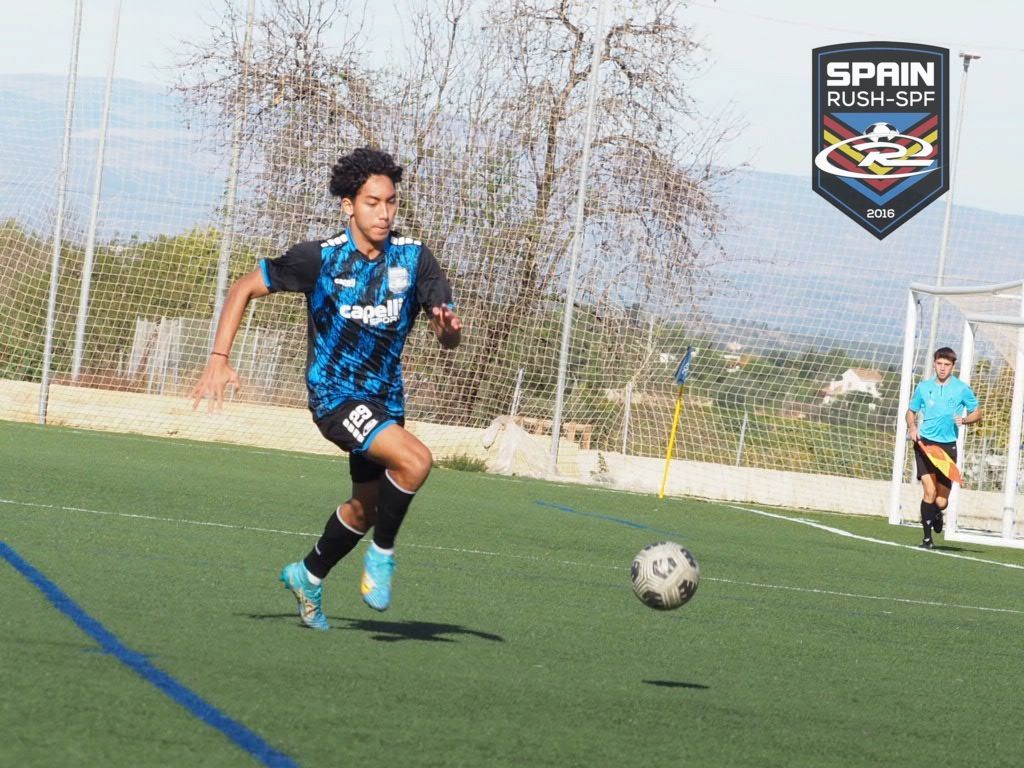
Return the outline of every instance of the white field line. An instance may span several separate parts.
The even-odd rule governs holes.
[[[981,611],[1024,615],[1024,611],[1015,609],[956,604],[896,597],[843,592],[812,588],[797,587],[760,583],[743,582],[720,578],[707,578],[706,580],[743,586],[775,590],[793,591],[798,592],[868,600],[895,602],[902,604]]]
[[[33,508],[48,509],[58,511],[75,512],[106,516],[170,523],[182,524],[229,529],[244,530],[265,533],[305,536],[317,536],[318,534],[241,525],[173,518],[82,508],[60,505],[55,505],[4,499],[0,499],[0,504],[5,504]]]
[[[299,536],[312,538],[320,535],[315,533],[186,519],[155,516],[13,500],[0,498],[0,505],[11,505],[20,507],[89,514],[137,520],[209,527],[282,535]],[[889,602],[911,605],[1024,615],[1024,610],[938,602],[896,597],[842,592],[821,589],[742,581],[704,576],[702,580],[745,587]],[[624,571],[625,567],[602,564],[593,564],[484,550],[445,546],[412,544],[406,543],[403,547],[460,553],[481,556],[535,561],[563,565],[607,570]],[[735,506],[735,509],[807,525],[840,535],[870,542],[913,549],[920,552],[916,547],[854,534],[807,520],[797,519],[753,509]],[[985,563],[1021,568],[1020,566],[977,558],[960,556],[961,558]]]
[[[952,558],[976,562],[1018,570],[1024,570],[1024,565],[1003,562],[935,549],[931,550],[923,550],[916,546],[861,535],[813,521],[801,518],[795,518],[754,508],[732,505],[724,505],[734,509],[766,517],[804,525],[844,537],[876,544],[904,548],[929,555],[939,555]]]

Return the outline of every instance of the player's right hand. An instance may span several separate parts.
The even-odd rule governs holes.
[[[211,356],[205,368],[191,394],[193,401],[193,410],[196,410],[204,397],[208,398],[208,413],[223,408],[225,390],[229,385],[235,388],[236,393],[241,392],[241,383],[238,375],[226,359],[220,356]]]

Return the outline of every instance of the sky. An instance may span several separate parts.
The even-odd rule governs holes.
[[[745,126],[738,138],[724,148],[722,157],[731,164],[746,162],[755,170],[810,176],[811,50],[819,46],[856,41],[896,40],[947,47],[951,50],[950,121],[956,124],[963,78],[959,55],[963,50],[982,57],[972,63],[966,85],[960,150],[953,176],[955,203],[1013,214],[1024,214],[1024,200],[1019,179],[1024,173],[1024,155],[1011,144],[1024,120],[1024,42],[1018,33],[1024,26],[1024,3],[1009,3],[1004,0],[935,0],[925,5],[864,4],[857,6],[808,0],[694,0],[683,13],[682,21],[691,26],[706,50],[707,63],[690,88],[705,114],[728,113]],[[167,82],[163,69],[173,61],[172,50],[182,41],[203,36],[205,20],[214,19],[221,0],[121,0],[119,55],[115,76],[150,82]],[[66,75],[69,60],[74,0],[33,0],[5,8],[0,26],[0,74],[39,73]],[[116,0],[85,0],[78,76],[106,76]],[[372,20],[383,25],[394,24],[408,0],[373,3]],[[245,0],[234,0],[244,10]]]

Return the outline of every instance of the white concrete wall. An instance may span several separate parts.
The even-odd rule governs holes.
[[[337,454],[339,450],[322,438],[306,409],[228,402],[222,412],[193,411],[187,398],[52,385],[50,393],[47,423],[72,427],[239,444],[310,453]],[[484,460],[491,472],[596,484],[626,490],[656,494],[661,484],[664,460],[579,449],[575,443],[561,440],[557,475],[548,475],[550,437],[528,434],[506,417],[498,417],[487,430],[412,421],[407,426],[427,444],[438,458],[461,455]],[[786,472],[679,460],[672,460],[666,493],[670,496],[690,496],[738,503],[886,516],[888,481]],[[39,384],[0,381],[0,420],[36,422]],[[1001,494],[967,490],[962,493],[961,518],[985,518],[982,526],[997,525],[1001,515]],[[915,483],[904,486],[902,500],[908,519],[916,519],[921,492]]]

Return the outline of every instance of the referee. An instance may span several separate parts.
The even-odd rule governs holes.
[[[932,444],[940,446],[955,463],[957,459],[957,428],[962,425],[978,423],[982,417],[978,398],[968,385],[952,374],[957,358],[953,348],[943,347],[936,350],[933,356],[934,376],[919,383],[910,402],[906,417],[909,438],[914,441],[917,476],[922,484],[923,496],[920,508],[920,514],[924,535],[920,548],[934,549],[932,532],[942,533],[943,515],[948,503],[951,481],[935,468],[921,446]]]

